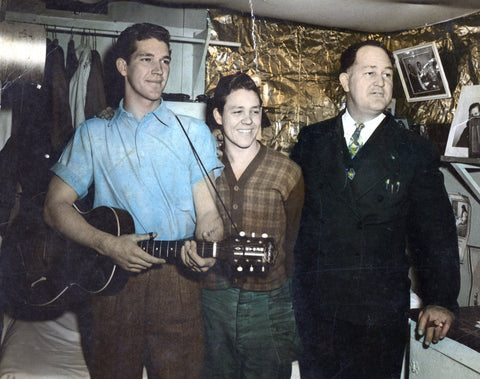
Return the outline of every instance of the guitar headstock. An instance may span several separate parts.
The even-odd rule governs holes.
[[[233,236],[223,241],[220,245],[221,253],[218,258],[228,260],[237,272],[247,274],[266,274],[271,266],[274,262],[277,255],[273,238],[263,235],[262,237],[248,236],[242,234],[237,236]]]

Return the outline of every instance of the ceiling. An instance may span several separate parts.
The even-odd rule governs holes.
[[[192,0],[188,1],[182,0],[137,0],[144,3],[163,5],[179,5],[190,6],[219,7],[248,13],[260,16],[327,27],[332,27],[369,32],[391,32],[409,29],[413,29],[454,19],[480,11],[480,0]],[[77,0],[83,3],[92,5],[121,0]]]

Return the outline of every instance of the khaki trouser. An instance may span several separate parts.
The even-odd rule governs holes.
[[[198,282],[188,279],[179,273],[175,265],[164,265],[160,268],[153,269],[130,278],[125,288],[116,296],[100,296],[92,299],[91,328],[83,328],[82,336],[86,361],[92,378],[116,378],[141,378],[144,365],[150,378],[200,378],[203,365],[203,326],[200,309],[200,287]]]

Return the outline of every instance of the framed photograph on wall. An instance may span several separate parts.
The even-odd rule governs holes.
[[[463,86],[460,93],[458,102],[448,136],[445,152],[445,156],[460,157],[477,157],[480,150],[480,141],[477,139],[480,132],[480,85],[470,85],[468,86]]]
[[[471,225],[472,213],[472,209],[469,197],[465,195],[458,193],[449,193],[449,197],[454,213],[456,222],[457,230],[459,253],[459,257],[460,263],[463,263],[466,253],[469,237]]]
[[[394,51],[395,61],[406,97],[408,102],[447,98],[451,97],[450,91],[436,45],[434,42]]]

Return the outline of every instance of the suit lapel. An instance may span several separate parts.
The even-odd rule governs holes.
[[[393,130],[389,121],[389,116],[382,122],[356,156],[353,163],[356,171],[355,178],[351,184],[354,189],[355,199],[359,199],[373,189],[380,182],[385,182],[393,172],[396,172],[397,160],[398,155],[394,143],[394,139],[392,135]]]
[[[323,155],[319,158],[326,162],[322,165],[327,169],[324,172],[326,177],[326,181],[339,198],[349,204],[353,204],[353,195],[348,182],[347,173],[351,159],[346,144],[341,120],[342,113],[336,119],[336,123],[332,123],[325,137],[325,148],[322,149]]]
[[[319,139],[317,146],[321,146],[315,159],[318,163],[318,167],[322,169],[316,172],[324,177],[325,182],[335,194],[338,201],[343,201],[356,214],[356,201],[367,194],[380,182],[384,182],[397,172],[397,151],[391,117],[387,116],[375,131],[353,160],[351,158],[347,148],[340,114],[337,118],[319,132],[315,137]],[[351,182],[346,175],[350,167],[355,171],[355,178]]]

